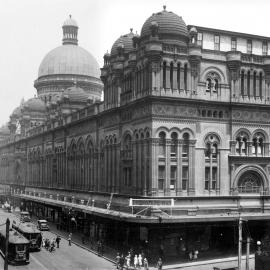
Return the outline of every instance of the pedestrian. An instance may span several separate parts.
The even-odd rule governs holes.
[[[134,260],[134,268],[137,269],[138,267],[138,257],[135,253]]]
[[[101,240],[98,240],[97,244],[97,248],[98,256],[101,256],[102,250],[102,244]]]
[[[51,239],[50,243],[50,247],[49,251],[51,252],[54,251],[55,247],[55,239],[53,239],[55,238]]]
[[[57,248],[59,248],[59,246],[61,238],[59,235],[57,235],[56,240]]]
[[[42,235],[42,247],[45,248],[45,239]]]
[[[50,241],[47,237],[45,240],[45,247],[48,251],[50,246]]]
[[[143,264],[143,259],[141,254],[139,254],[138,257],[138,262],[139,268],[140,270]]]
[[[200,251],[196,250],[195,249],[194,254],[193,256],[194,260],[198,259],[198,256],[199,252]]]
[[[120,267],[120,258],[121,258],[119,253],[118,251],[116,258],[116,269],[119,269]]]
[[[144,270],[148,270],[149,268],[148,262],[147,258],[144,258],[143,262]]]
[[[118,269],[123,270],[124,268],[125,259],[123,254],[122,253],[120,259],[119,264],[120,268]]]
[[[159,258],[157,264],[157,268],[158,270],[162,270],[162,264],[163,266],[162,260],[163,259]]]
[[[190,261],[193,260],[193,252],[191,251],[189,251],[188,256],[189,254],[189,259]]]
[[[130,251],[126,257],[126,264],[128,270],[130,267],[131,258]]]
[[[69,246],[71,246],[72,237],[72,233],[70,233],[68,237]]]

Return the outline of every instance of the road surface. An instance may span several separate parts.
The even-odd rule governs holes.
[[[11,270],[63,270],[110,270],[115,269],[115,266],[110,262],[74,244],[71,246],[68,245],[68,241],[64,239],[61,239],[60,248],[55,251],[51,253],[43,248],[38,252],[30,252],[30,263],[27,265],[23,265],[17,266],[9,265],[8,269]],[[8,216],[12,224],[12,220],[17,220],[17,217],[12,213],[8,213],[1,209],[0,210],[0,224],[4,223]],[[42,232],[45,238],[52,238],[57,236],[51,232]],[[4,259],[0,255],[0,269],[4,269]]]

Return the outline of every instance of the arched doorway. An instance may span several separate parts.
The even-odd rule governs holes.
[[[238,192],[241,193],[261,193],[259,192],[263,190],[263,180],[259,173],[255,171],[245,171],[241,176],[238,182]]]

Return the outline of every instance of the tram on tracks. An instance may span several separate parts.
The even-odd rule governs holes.
[[[21,234],[17,231],[13,229],[10,229],[9,233],[8,250],[8,263],[13,264],[21,264],[25,263],[25,264],[29,263],[29,251],[30,243],[28,239],[27,239]],[[2,229],[0,229],[0,252],[4,259],[5,258],[6,248],[6,228]]]
[[[25,223],[24,223],[13,221],[12,225],[12,229],[13,228],[20,233],[27,239],[30,241],[30,251],[35,250],[39,250],[41,249],[42,237],[40,230],[38,230],[35,224],[29,222]]]

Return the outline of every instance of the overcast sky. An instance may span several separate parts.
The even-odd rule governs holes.
[[[88,50],[97,60],[102,67],[103,61],[103,56],[106,51],[110,51],[112,45],[119,36],[128,33],[130,28],[140,33],[144,21],[154,13],[163,10],[162,6],[166,5],[168,10],[181,16],[187,25],[196,25],[241,32],[267,36],[270,36],[270,1],[264,0],[226,0],[221,1],[213,0],[94,0],[0,0],[0,23],[1,27],[0,54],[0,74],[1,78],[0,93],[0,125],[8,121],[13,109],[19,105],[22,98],[26,100],[36,94],[36,90],[33,86],[33,82],[37,78],[38,68],[44,56],[51,50],[61,44],[62,36],[62,24],[70,13],[80,26],[78,35],[79,45]]]

